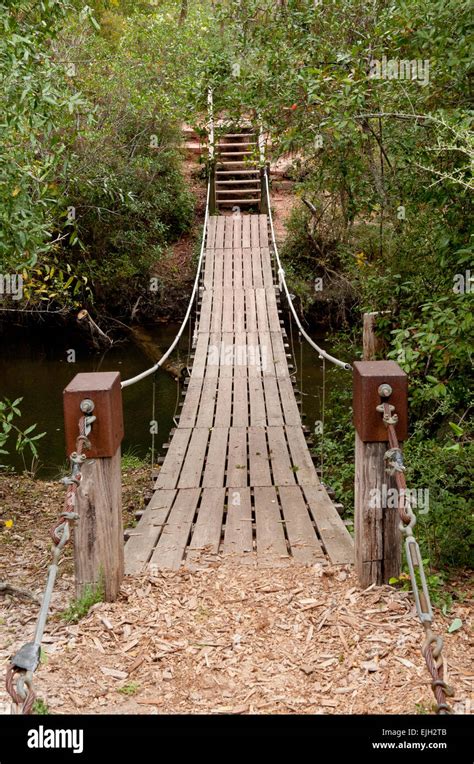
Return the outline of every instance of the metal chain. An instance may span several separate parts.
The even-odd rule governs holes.
[[[442,654],[443,638],[432,631],[433,614],[425,572],[420,549],[413,532],[417,519],[407,495],[407,488],[405,476],[405,467],[395,428],[398,418],[394,406],[385,401],[376,407],[383,417],[383,421],[387,429],[389,448],[385,453],[386,471],[395,477],[398,493],[398,509],[401,520],[399,527],[405,542],[405,552],[418,616],[425,632],[425,638],[421,650],[432,679],[431,685],[436,701],[438,714],[452,713],[445,697],[455,694],[444,680],[444,666]]]
[[[51,530],[51,535],[54,545],[51,565],[49,566],[47,580],[37,621],[33,641],[24,644],[12,658],[6,674],[6,688],[14,703],[20,707],[20,714],[30,714],[36,697],[33,684],[33,675],[40,661],[41,653],[41,644],[47,619],[54,586],[58,570],[59,559],[65,546],[70,539],[72,523],[79,518],[75,510],[75,497],[81,478],[81,466],[87,458],[83,452],[91,448],[91,444],[85,433],[90,430],[90,423],[96,418],[83,416],[79,421],[79,435],[76,441],[76,450],[70,455],[71,475],[66,477],[61,480],[67,487],[63,510],[58,521]]]

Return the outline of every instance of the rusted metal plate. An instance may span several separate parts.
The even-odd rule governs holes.
[[[88,398],[94,402],[94,408],[93,413],[96,417],[90,436],[92,448],[86,452],[89,458],[112,457],[116,452],[123,438],[124,431],[120,372],[95,372],[77,374],[63,392],[66,450],[68,455],[76,449],[76,440],[79,433],[78,426],[82,413],[80,407],[81,401]]]
[[[387,440],[387,430],[382,418],[382,414],[376,411],[376,407],[382,402],[378,390],[379,386],[384,383],[390,384],[393,393],[385,400],[395,407],[395,411],[398,416],[398,422],[395,428],[400,441],[406,440],[408,433],[408,414],[407,409],[408,379],[406,374],[395,361],[362,361],[353,363],[353,421],[360,438],[365,442],[382,442]]]

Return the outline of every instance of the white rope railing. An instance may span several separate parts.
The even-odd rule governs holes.
[[[280,290],[283,288],[286,295],[287,301],[295,321],[301,334],[314,349],[325,359],[339,367],[349,371],[353,369],[350,364],[342,361],[329,354],[314,342],[304,329],[294,307],[292,299],[288,289],[285,277],[285,273],[280,259],[276,242],[271,208],[268,173],[268,167],[265,167],[265,183],[267,199],[268,213],[269,218],[272,242],[278,270],[278,275]]]
[[[210,184],[209,179],[207,190],[206,206],[202,240],[196,275],[191,296],[186,313],[180,328],[172,344],[156,364],[143,372],[129,379],[122,381],[121,387],[126,388],[144,379],[157,371],[168,358],[176,347],[183,333],[189,319],[194,301],[197,293],[204,256],[207,233],[207,229],[209,214]]]

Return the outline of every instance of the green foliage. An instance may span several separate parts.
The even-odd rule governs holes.
[[[47,434],[45,433],[35,433],[37,425],[35,424],[29,426],[24,430],[21,429],[14,423],[15,417],[21,417],[21,412],[18,407],[23,399],[19,398],[11,402],[8,398],[0,399],[0,455],[8,455],[9,452],[6,447],[12,437],[16,439],[14,445],[15,451],[23,455],[27,448],[34,459],[38,457],[36,442]],[[6,466],[0,463],[0,468]]]
[[[139,689],[140,685],[138,683],[134,682],[128,682],[128,683],[119,688],[118,691],[119,692],[124,695],[129,696],[136,694]]]
[[[82,618],[86,616],[93,605],[104,600],[104,588],[103,583],[94,586],[92,585],[85,585],[83,595],[78,599],[73,601],[61,615],[61,618],[68,623],[76,623]]]
[[[48,706],[44,700],[38,698],[33,702],[32,713],[35,715],[49,715],[50,711]]]

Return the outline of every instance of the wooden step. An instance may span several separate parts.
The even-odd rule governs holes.
[[[219,199],[217,200],[219,204],[234,204],[238,205],[243,204],[255,204],[260,201],[260,197],[256,197],[251,199]]]
[[[248,133],[242,132],[244,133],[233,134],[231,133],[225,134],[220,138],[231,138],[244,137],[246,138],[251,137],[255,137],[255,133]]]
[[[250,184],[250,183],[254,184],[257,182],[253,179],[229,179],[225,180],[218,180],[216,181],[217,185],[240,184]]]
[[[224,194],[237,194],[235,195],[244,194],[248,194],[252,195],[253,194],[261,192],[258,186],[256,189],[246,189],[248,188],[242,189],[225,189],[217,190],[217,196]]]
[[[260,175],[260,171],[257,169],[237,170],[239,169],[233,170],[221,170],[217,169],[216,174],[219,175],[230,175],[245,174]]]
[[[241,166],[246,164],[244,160],[239,161],[229,160],[224,160],[226,161],[219,162],[218,167],[229,167],[233,165],[237,165]],[[256,168],[251,168],[254,169]]]
[[[254,152],[242,150],[243,151],[233,151],[227,152],[219,151],[218,154],[219,157],[230,156],[252,156]]]
[[[217,148],[240,148],[244,146],[255,146],[258,144],[255,142],[248,141],[244,141],[239,143],[231,142],[222,144],[222,143],[217,144]]]

